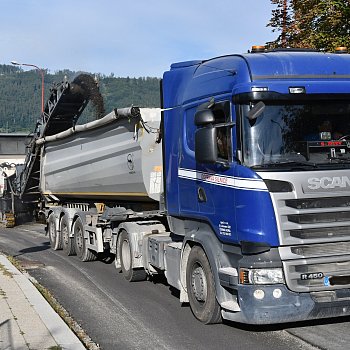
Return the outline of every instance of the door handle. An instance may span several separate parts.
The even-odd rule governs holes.
[[[201,202],[207,202],[207,198],[206,193],[204,189],[205,188],[200,187],[197,189],[197,193],[198,201]]]

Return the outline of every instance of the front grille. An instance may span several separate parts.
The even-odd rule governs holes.
[[[290,248],[292,254],[307,258],[308,257],[326,256],[339,255],[349,254],[350,250],[350,242],[341,242],[339,243],[317,244],[311,245],[295,246]]]
[[[311,292],[310,294],[313,300],[318,303],[328,303],[336,301],[350,301],[350,289],[341,289],[339,290],[329,291]],[[334,305],[330,305],[333,309],[335,305],[333,304]]]
[[[271,193],[276,209],[276,217],[280,231],[280,246],[279,251],[283,265],[286,282],[289,289],[296,292],[316,292],[337,290],[350,287],[350,196],[309,198],[310,196],[297,190],[299,198],[295,199],[296,193]],[[295,188],[299,187],[294,183]]]
[[[333,212],[305,214],[293,215],[288,215],[288,221],[300,224],[326,223],[341,222],[350,220],[350,212]]]
[[[341,238],[348,236],[349,238],[350,234],[350,226],[339,226],[337,227],[324,227],[318,228],[302,229],[290,230],[289,233],[291,237],[293,237],[297,238],[301,240],[310,239],[319,240],[319,239],[323,240],[329,238]]]
[[[282,194],[276,195],[272,194],[277,205],[277,215],[281,231],[280,240],[282,245],[292,245],[335,241],[344,240],[350,240],[350,197],[339,197],[331,198],[327,197],[323,198],[308,198],[294,199],[288,198],[288,194]]]
[[[324,208],[349,207],[350,209],[350,197],[346,196],[347,197],[335,197],[337,198],[331,197],[320,198],[306,199],[294,199],[286,200],[286,206],[291,207],[297,209],[309,209]]]
[[[350,288],[350,260],[348,256],[343,256],[335,259],[333,258],[320,258],[314,259],[292,260],[283,262],[285,276],[288,288],[296,292],[307,292],[327,290],[332,290],[344,288]]]

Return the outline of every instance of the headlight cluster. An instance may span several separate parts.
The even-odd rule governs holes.
[[[242,284],[266,285],[271,284],[280,284],[284,282],[283,272],[281,268],[261,269],[251,269],[241,268],[239,276],[240,282]]]

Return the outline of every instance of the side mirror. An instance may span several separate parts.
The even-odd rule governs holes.
[[[265,106],[264,102],[260,101],[249,111],[248,115],[248,119],[251,121],[256,119],[264,112]]]
[[[202,109],[204,110],[200,110],[195,113],[194,122],[196,126],[204,126],[215,122],[215,119],[213,111],[210,109]]]
[[[210,126],[204,128],[198,129],[195,133],[195,157],[197,162],[202,163],[216,163],[218,159],[217,140],[217,128]]]

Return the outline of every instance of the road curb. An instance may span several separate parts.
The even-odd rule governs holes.
[[[86,349],[79,339],[68,326],[54,310],[41,294],[26,276],[17,269],[4,255],[0,254],[0,262],[12,275],[16,282],[23,292],[26,297],[49,331],[56,342],[65,350],[86,350]]]

